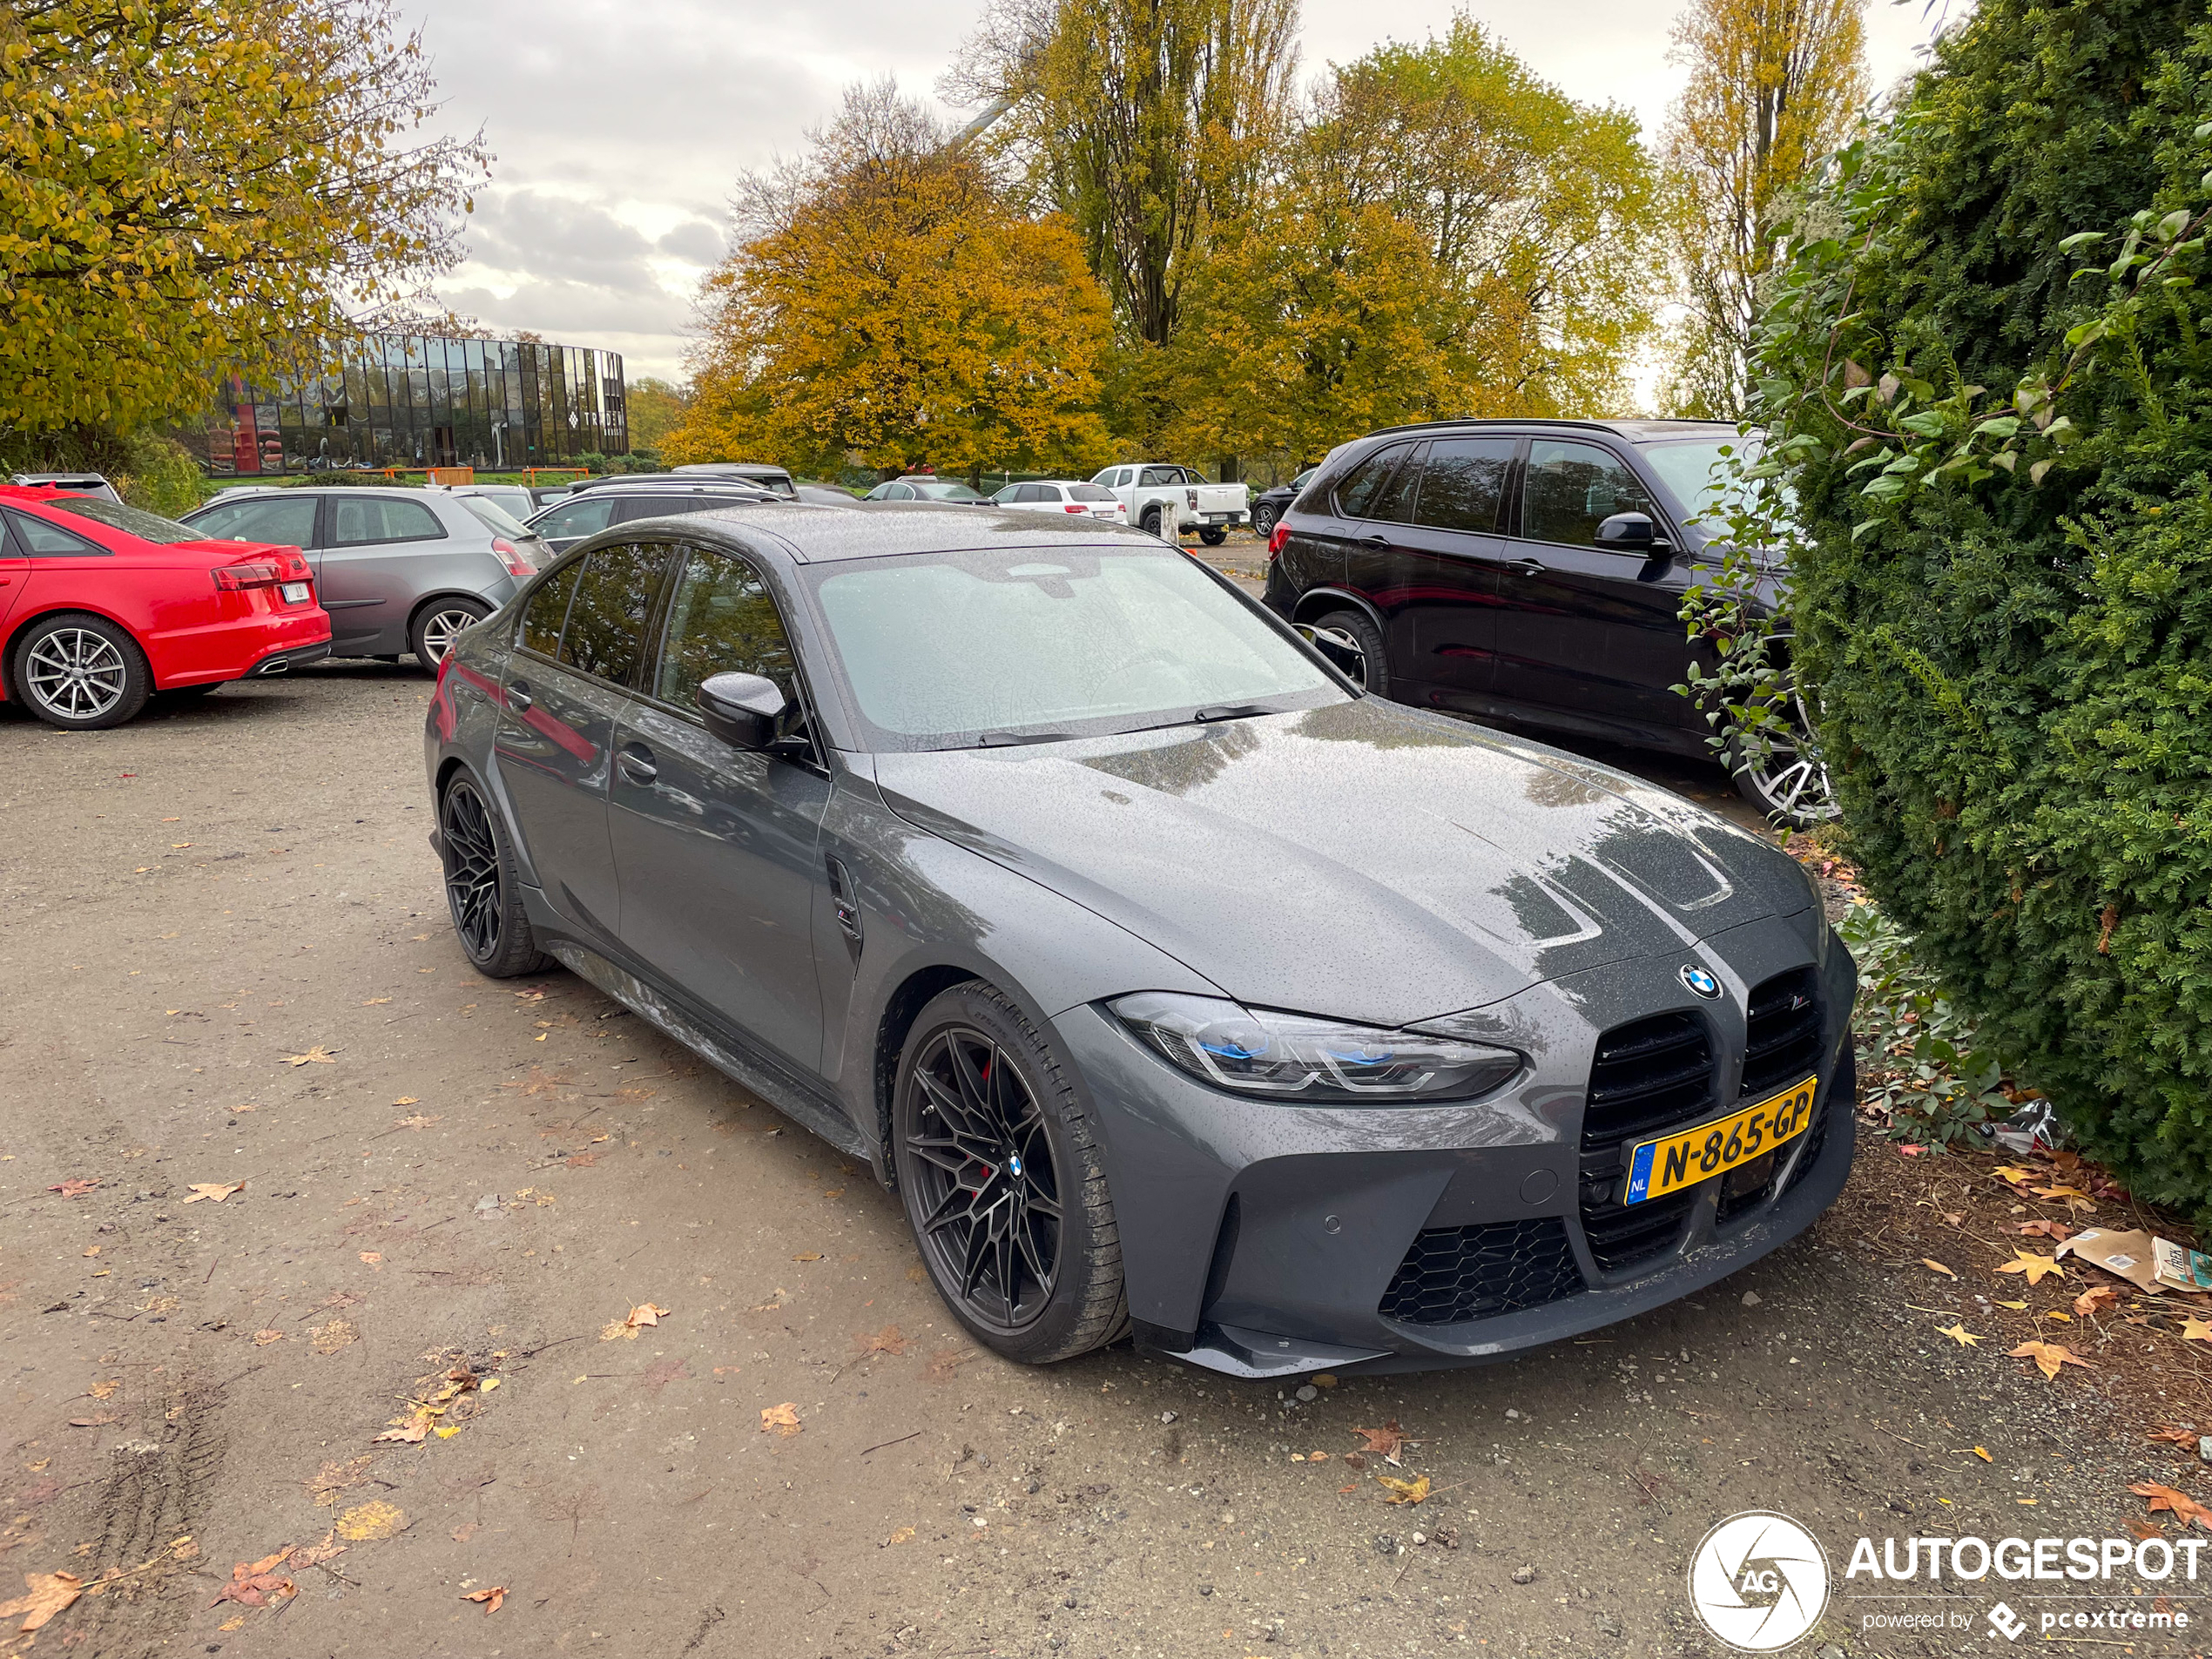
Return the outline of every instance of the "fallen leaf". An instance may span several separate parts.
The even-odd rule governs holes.
[[[2148,1432],[2148,1438],[2152,1440],[2194,1447],[2198,1443],[2200,1437],[2196,1431],[2191,1428],[2167,1426]]]
[[[85,1248],[82,1253],[84,1258],[97,1258],[101,1252],[101,1246],[95,1244]]]
[[[25,1574],[26,1595],[0,1604],[0,1619],[24,1615],[19,1631],[25,1634],[39,1629],[58,1614],[72,1605],[81,1592],[83,1581],[64,1570],[50,1575]]]
[[[187,1204],[205,1199],[220,1204],[234,1194],[244,1190],[245,1182],[228,1184],[189,1184],[189,1195],[181,1201]]]
[[[2021,1235],[2046,1237],[2061,1242],[2071,1237],[2073,1230],[2064,1223],[2046,1219],[2039,1219],[2016,1224],[2015,1231]]]
[[[1933,1258],[1921,1258],[1923,1265],[1936,1272],[1956,1278],[1957,1275],[1952,1268]]]
[[[308,1063],[334,1063],[334,1052],[320,1045],[315,1045],[304,1053],[283,1056],[280,1061],[295,1068]]]
[[[2000,1265],[1995,1271],[2006,1274],[2026,1274],[2028,1284],[2033,1286],[2047,1275],[2064,1278],[2066,1275],[2063,1268],[2053,1257],[2038,1255],[2024,1250],[2016,1250],[2014,1261]]]
[[[1423,1475],[1410,1482],[1386,1476],[1378,1476],[1379,1482],[1390,1491],[1386,1501],[1393,1504],[1418,1504],[1425,1501],[1430,1494],[1431,1481],[1429,1475]]]
[[[894,1530],[886,1540],[887,1545],[898,1545],[909,1541],[915,1536],[915,1528],[911,1526],[903,1526]]]
[[[2028,1305],[2024,1301],[2005,1300],[1999,1299],[1993,1302],[1993,1305],[2000,1306],[2015,1311],[2025,1311]]]
[[[415,1105],[419,1103],[419,1097],[410,1096],[401,1096],[396,1098],[391,1103],[395,1106],[401,1107]]]
[[[322,1564],[346,1550],[347,1547],[336,1541],[336,1534],[334,1527],[319,1545],[297,1547],[290,1552],[285,1566],[293,1570],[300,1571]]]
[[[372,1269],[380,1271],[383,1258],[381,1252],[373,1251],[359,1251],[359,1258],[363,1264],[370,1265]]]
[[[2063,1365],[2070,1364],[2093,1369],[2093,1363],[2076,1355],[2067,1347],[2039,1340],[2030,1340],[2008,1352],[2008,1357],[2022,1357],[2033,1359],[2047,1379],[2056,1379]]]
[[[2065,1185],[2033,1189],[2036,1197],[2046,1199],[2055,1199],[2074,1197],[2089,1197],[2089,1194],[2078,1187]]]
[[[219,1633],[233,1632],[242,1628],[246,1622],[246,1615],[241,1614],[233,1615],[218,1625],[217,1629]]]
[[[466,1594],[462,1599],[473,1602],[482,1603],[487,1615],[496,1612],[502,1604],[507,1591],[505,1586],[496,1586]]]
[[[1343,1460],[1348,1467],[1356,1470],[1364,1470],[1367,1461],[1365,1456],[1359,1453],[1355,1452],[1344,1454]]]
[[[2202,1318],[2192,1316],[2185,1316],[2182,1339],[2203,1341],[2212,1344],[2212,1324]]]
[[[1317,1373],[1309,1379],[1317,1386],[1325,1389],[1331,1389],[1337,1386],[1339,1380],[1332,1373]]]
[[[318,1474],[306,1483],[308,1493],[319,1506],[332,1504],[341,1491],[365,1481],[375,1460],[374,1454],[361,1454],[345,1461],[325,1462]]]
[[[75,1427],[99,1427],[111,1425],[119,1420],[115,1413],[103,1413],[91,1417],[69,1419],[70,1426]]]
[[[854,1338],[855,1350],[863,1356],[881,1352],[901,1357],[911,1345],[913,1339],[902,1336],[895,1325],[890,1325],[873,1334],[863,1332]]]
[[[2033,1170],[2017,1165],[1999,1167],[1993,1172],[1996,1177],[2015,1185],[2025,1184],[2037,1178]]]
[[[285,1333],[274,1328],[266,1328],[254,1332],[252,1339],[256,1346],[265,1346],[284,1339]]]
[[[1407,1442],[1396,1420],[1392,1418],[1380,1429],[1354,1428],[1350,1431],[1366,1440],[1365,1451],[1381,1456],[1395,1466],[1399,1463],[1399,1453]]]
[[[87,1392],[93,1399],[104,1400],[112,1397],[122,1386],[121,1379],[98,1380],[92,1384]]]
[[[351,1322],[341,1317],[334,1317],[325,1324],[310,1328],[309,1334],[312,1344],[317,1352],[326,1355],[334,1353],[357,1340],[358,1331]]]
[[[825,1258],[820,1252],[807,1252],[796,1255],[792,1258],[792,1261],[806,1263],[820,1261]]]
[[[419,1444],[425,1440],[433,1424],[428,1413],[418,1409],[404,1420],[396,1420],[393,1426],[374,1436],[373,1442],[391,1442],[405,1444]]]
[[[2106,1304],[2117,1302],[2118,1293],[2109,1286],[2097,1285],[2086,1290],[2073,1304],[2073,1311],[2077,1317],[2087,1318],[2101,1309]]]
[[[1318,1450],[1308,1453],[1308,1461],[1312,1462],[1319,1462],[1328,1460],[1332,1454],[1325,1450]]]
[[[1966,1330],[1960,1320],[1949,1327],[1939,1328],[1938,1333],[1952,1339],[1962,1347],[1973,1345],[1985,1339]]]
[[[2168,1511],[2186,1525],[2193,1523],[2207,1530],[2212,1530],[2212,1511],[2184,1494],[2170,1487],[2151,1482],[2130,1484],[2128,1490],[2147,1499],[2150,1512]]]
[[[403,1512],[390,1503],[378,1500],[351,1508],[338,1519],[335,1528],[339,1535],[355,1542],[389,1538],[407,1525]]]
[[[772,1428],[786,1437],[801,1432],[802,1426],[798,1416],[795,1402],[786,1402],[772,1407],[760,1409],[761,1432],[766,1432]]]
[[[2043,1316],[2047,1320],[2060,1323],[2072,1323],[2072,1316],[2063,1312],[2053,1310],[2046,1312]]]
[[[291,1553],[288,1546],[254,1563],[237,1562],[233,1567],[231,1579],[219,1588],[210,1607],[228,1601],[246,1607],[264,1607],[297,1594],[293,1580],[276,1570]]]
[[[1972,1448],[1973,1454],[1986,1462],[1993,1462],[1993,1456],[1985,1448],[1978,1445]]]
[[[77,1177],[71,1177],[49,1187],[47,1190],[59,1193],[66,1198],[73,1198],[100,1185],[99,1180]]]
[[[624,1319],[609,1323],[601,1332],[602,1341],[618,1339],[636,1340],[639,1329],[657,1325],[660,1318],[668,1315],[672,1310],[649,1303],[633,1306]]]
[[[388,1004],[393,1000],[389,997],[378,997],[365,1000],[360,1006],[377,1006]]]

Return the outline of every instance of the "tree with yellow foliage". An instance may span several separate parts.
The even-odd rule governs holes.
[[[954,150],[922,110],[886,84],[848,91],[841,117],[813,136],[807,156],[739,182],[736,249],[703,285],[704,341],[693,356],[694,397],[683,425],[666,440],[672,462],[772,458],[794,467],[832,468],[851,459],[887,472],[924,464],[947,473],[1089,466],[1109,450],[1096,408],[1110,327],[1106,299],[1087,270],[1081,245],[1063,219],[1026,218],[997,195],[978,161]]]
[[[1679,294],[1688,314],[1678,333],[1679,356],[1664,397],[1675,414],[1734,420],[1744,408],[1746,371],[1759,308],[1759,285],[1771,267],[1774,235],[1785,200],[1813,166],[1844,141],[1868,94],[1862,0],[1692,0],[1674,27],[1675,58],[1689,64],[1689,82],[1671,112],[1662,143]]]
[[[431,82],[418,37],[402,33],[388,0],[13,0],[0,10],[0,441],[18,454],[42,445],[97,448],[155,420],[196,412],[223,373],[266,368],[300,341],[348,329],[418,297],[427,279],[458,261],[457,224],[488,158],[477,140],[408,140],[430,111]]]

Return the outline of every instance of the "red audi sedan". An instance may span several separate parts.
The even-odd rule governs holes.
[[[71,729],[105,729],[132,718],[153,693],[204,693],[229,680],[278,675],[330,654],[330,617],[318,603],[310,566],[298,548],[206,540],[186,526],[125,504],[45,487],[0,486],[0,700],[18,702],[47,724]]]

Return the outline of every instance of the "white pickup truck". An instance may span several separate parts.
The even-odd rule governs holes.
[[[1243,483],[1211,484],[1192,469],[1167,462],[1112,466],[1097,473],[1090,482],[1110,491],[1127,508],[1128,522],[1165,539],[1175,540],[1184,530],[1196,529],[1206,545],[1218,545],[1225,541],[1229,529],[1249,520],[1249,492]]]

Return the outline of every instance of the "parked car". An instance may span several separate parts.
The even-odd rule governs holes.
[[[700,478],[747,483],[787,499],[798,499],[797,486],[790,473],[783,467],[765,463],[685,463],[673,468],[671,475],[689,479]]]
[[[1361,692],[1295,631],[1178,548],[1090,518],[911,507],[862,514],[738,508],[591,537],[455,645],[431,701],[425,756],[455,934],[469,962],[495,978],[544,972],[550,955],[853,1157],[896,1190],[936,1289],[977,1341],[1022,1362],[1060,1360],[1132,1332],[1140,1347],[1244,1378],[1477,1363],[1640,1312],[1713,1284],[1806,1228],[1839,1192],[1852,1156],[1854,970],[1805,872],[1761,839],[1619,772]]]
[[[637,482],[621,489],[600,489],[577,493],[536,515],[527,525],[557,556],[586,537],[610,526],[645,519],[776,500],[771,494],[746,486],[704,484],[671,482]]]
[[[1089,482],[1111,492],[1123,505],[1129,522],[1157,536],[1174,541],[1185,530],[1196,529],[1205,545],[1221,545],[1230,529],[1245,521],[1249,508],[1248,490],[1242,483],[1210,484],[1194,469],[1178,465],[1150,463],[1103,469]]]
[[[804,484],[794,486],[796,500],[811,504],[842,507],[854,506],[860,498],[840,488]]]
[[[1465,421],[1388,429],[1333,451],[1271,536],[1265,603],[1285,617],[1349,633],[1366,656],[1367,688],[1405,703],[1708,759],[1709,725],[1691,701],[1674,691],[1693,659],[1715,665],[1710,645],[1689,640],[1679,614],[1686,593],[1719,556],[1692,517],[1723,447],[1742,442],[1733,425],[1680,421]],[[1734,774],[1741,793],[1775,819],[1801,827],[1834,814],[1827,776],[1809,741]]]
[[[877,484],[863,499],[869,501],[909,501],[963,505],[988,505],[989,500],[964,482],[927,474],[915,474]]]
[[[25,488],[48,488],[118,502],[121,498],[110,482],[103,475],[90,471],[64,471],[61,472],[25,472],[11,474],[8,482],[12,485]]]
[[[292,547],[208,542],[194,529],[107,498],[39,488],[6,487],[0,496],[0,700],[18,702],[49,725],[81,730],[116,726],[135,717],[153,693],[198,694],[234,679],[276,675],[330,654],[331,621],[316,599],[314,576],[306,558]]]
[[[446,492],[458,498],[485,502],[498,509],[512,523],[514,529],[524,533],[523,523],[534,514],[538,505],[530,489],[523,485],[469,484],[446,487]]]
[[[226,498],[185,515],[184,522],[202,536],[299,548],[307,555],[332,624],[334,655],[396,660],[410,651],[425,669],[434,669],[455,636],[502,604],[550,552],[529,543],[494,505],[444,491],[367,486],[281,488]]]
[[[1251,523],[1254,534],[1264,540],[1271,536],[1277,523],[1298,494],[1319,469],[1316,467],[1304,469],[1286,482],[1271,487],[1253,498],[1251,509]]]
[[[1018,509],[1090,516],[1121,523],[1128,523],[1126,507],[1110,492],[1097,485],[1069,481],[1039,481],[1007,484],[990,498],[995,504]]]

